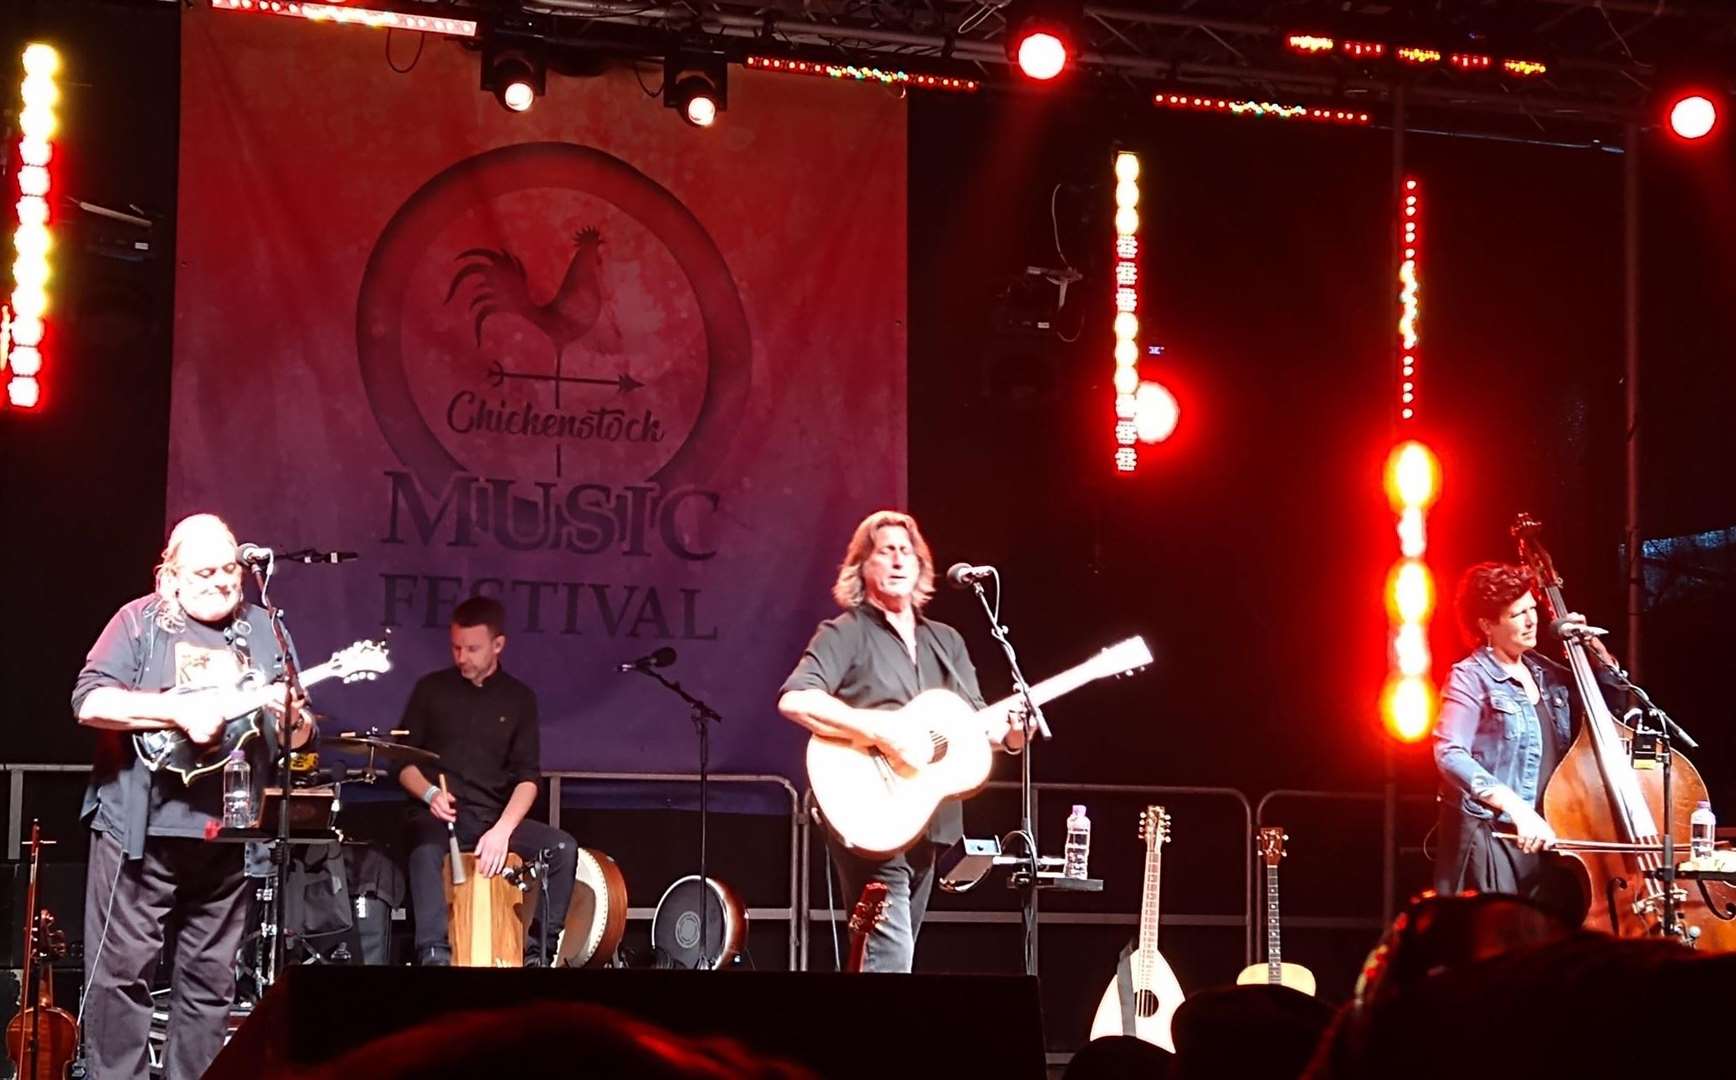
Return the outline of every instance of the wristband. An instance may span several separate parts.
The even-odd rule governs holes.
[[[425,790],[422,801],[431,807],[435,797],[441,792],[438,786],[430,784]]]

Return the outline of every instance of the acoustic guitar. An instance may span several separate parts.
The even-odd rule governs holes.
[[[1007,732],[1011,715],[1024,700],[1018,694],[975,711],[960,696],[939,688],[918,695],[892,714],[892,722],[926,733],[933,748],[930,761],[907,769],[894,768],[881,751],[815,735],[809,739],[806,758],[809,781],[827,826],[845,847],[868,856],[890,857],[914,844],[943,798],[971,795],[986,783],[992,762],[990,738]],[[1031,687],[1031,699],[1039,706],[1096,680],[1131,673],[1151,663],[1152,655],[1142,639],[1135,636],[1107,649],[1087,661]]]
[[[1238,985],[1261,984],[1286,986],[1311,996],[1316,994],[1316,981],[1312,971],[1301,965],[1282,961],[1280,927],[1279,884],[1278,866],[1285,854],[1284,843],[1287,838],[1282,827],[1261,827],[1257,839],[1257,848],[1265,866],[1266,886],[1267,958],[1265,963],[1250,965],[1241,972],[1236,980]]]
[[[214,740],[204,744],[195,743],[179,728],[137,732],[133,735],[136,752],[150,771],[167,771],[178,775],[184,783],[223,768],[232,753],[260,735],[259,711],[273,702],[282,702],[286,691],[282,682],[265,682],[258,672],[251,672],[234,687],[180,687],[165,693],[186,696],[209,696],[220,703],[227,721]],[[301,682],[304,688],[334,677],[350,682],[388,672],[391,666],[386,645],[375,641],[360,641],[335,654],[326,662],[301,672]]]
[[[843,970],[848,973],[858,973],[862,971],[868,939],[874,928],[886,918],[889,903],[887,885],[882,882],[870,882],[865,885],[861,895],[852,912],[848,925],[850,936],[849,954]]]
[[[1172,1021],[1184,995],[1171,968],[1158,949],[1162,848],[1171,839],[1169,813],[1161,806],[1150,806],[1142,813],[1139,832],[1146,845],[1144,888],[1136,948],[1123,956],[1100,1001],[1090,1031],[1091,1040],[1120,1035],[1132,1036],[1173,1052]]]

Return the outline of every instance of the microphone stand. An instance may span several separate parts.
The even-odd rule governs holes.
[[[267,915],[272,931],[270,951],[266,959],[265,987],[270,988],[287,959],[284,922],[286,917],[285,891],[290,832],[291,774],[290,763],[290,732],[295,715],[295,702],[305,699],[298,669],[280,611],[269,597],[269,584],[275,560],[268,558],[262,567],[256,562],[252,567],[261,602],[266,611],[284,671],[285,691],[281,730],[272,731],[277,751],[275,764],[281,791],[275,837],[270,841],[273,890],[272,901]]]
[[[1699,930],[1678,924],[1675,887],[1677,873],[1672,820],[1672,788],[1673,740],[1688,749],[1696,749],[1699,744],[1664,711],[1654,703],[1643,689],[1633,682],[1612,655],[1598,655],[1598,651],[1586,648],[1612,676],[1620,689],[1632,695],[1640,703],[1633,727],[1632,756],[1637,758],[1643,754],[1642,744],[1649,744],[1662,769],[1661,782],[1662,815],[1661,838],[1662,865],[1655,875],[1663,884],[1662,922],[1663,934],[1679,936],[1685,944],[1692,946]],[[1716,910],[1707,895],[1708,906]]]
[[[971,581],[971,586],[989,620],[991,637],[1000,645],[1006,656],[1016,692],[1024,699],[1026,714],[1026,740],[1021,757],[1020,788],[1020,829],[1027,843],[1029,881],[1024,884],[1021,902],[1025,972],[1034,976],[1038,973],[1038,890],[1040,882],[1040,855],[1034,818],[1033,753],[1036,735],[1053,738],[1040,709],[1031,697],[1029,684],[1022,673],[1007,628],[999,620],[1000,580],[997,570],[993,575],[996,585],[995,601],[991,604],[980,580]],[[1012,881],[1017,885],[1022,875],[1016,872]]]
[[[707,846],[709,740],[710,722],[723,723],[723,718],[711,706],[690,694],[677,682],[667,679],[648,664],[636,664],[630,669],[653,679],[688,703],[698,742],[700,822],[699,856],[700,900],[699,916],[700,926],[699,968],[708,968],[708,937],[711,885],[708,875]]]

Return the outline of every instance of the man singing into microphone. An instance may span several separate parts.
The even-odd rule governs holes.
[[[230,694],[247,673],[270,683],[285,668],[264,610],[244,599],[242,558],[230,528],[213,514],[194,514],[175,525],[160,558],[154,593],[128,603],[112,616],[88,655],[71,696],[77,722],[99,732],[96,754],[81,813],[91,830],[84,915],[86,994],[81,1018],[90,1077],[145,1077],[152,1015],[151,991],[168,924],[177,927],[164,1071],[171,1080],[199,1078],[221,1049],[236,982],[235,956],[245,928],[247,905],[243,844],[210,842],[222,818],[223,778],[212,771],[185,781],[165,767],[153,772],[135,750],[134,734],[178,729],[196,745],[234,745],[247,730]],[[262,721],[281,712],[282,684],[277,685],[277,706],[253,716],[241,751],[251,763],[255,800],[270,773],[282,724]],[[288,726],[291,746],[302,746],[313,730],[301,708]]]
[[[859,523],[848,545],[832,594],[844,613],[822,623],[782,688],[778,706],[781,714],[822,736],[877,749],[896,767],[929,763],[933,748],[925,732],[900,723],[891,713],[927,689],[950,689],[979,710],[985,704],[962,636],[951,626],[922,617],[921,609],[933,595],[935,570],[931,552],[912,516],[893,511],[877,511]],[[852,903],[871,880],[888,885],[888,910],[868,936],[862,970],[881,972],[912,971],[915,943],[932,889],[936,854],[963,836],[960,802],[950,798],[940,804],[921,838],[906,851],[888,860],[869,859],[851,852],[828,835],[828,847],[841,884],[844,903]],[[994,745],[1015,752],[1022,749],[1025,735],[1017,722]]]
[[[501,668],[500,657],[506,643],[504,606],[490,597],[472,597],[456,606],[449,631],[454,666],[428,674],[417,682],[406,705],[400,726],[410,731],[407,742],[439,754],[451,793],[413,764],[400,769],[399,781],[410,796],[428,807],[412,823],[409,868],[417,959],[422,966],[443,966],[451,963],[443,866],[449,847],[449,824],[455,823],[458,842],[467,850],[475,849],[477,870],[486,877],[501,873],[509,850],[530,861],[541,850],[549,855],[549,871],[544,883],[546,905],[533,914],[525,954],[527,967],[549,962],[540,950],[545,929],[551,953],[564,922],[575,881],[576,843],[568,833],[525,817],[535,801],[540,770],[540,736],[535,692]]]

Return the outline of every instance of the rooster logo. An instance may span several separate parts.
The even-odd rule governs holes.
[[[574,252],[562,278],[550,299],[540,303],[532,301],[526,269],[520,259],[508,251],[484,248],[466,249],[457,258],[463,264],[453,277],[445,301],[450,303],[468,280],[475,279],[469,305],[474,317],[475,342],[480,349],[485,323],[496,314],[516,315],[537,328],[553,349],[556,385],[563,381],[610,382],[625,392],[643,385],[625,372],[611,380],[567,380],[560,372],[566,350],[577,343],[598,354],[614,355],[622,352],[621,334],[603,277],[602,248],[604,241],[596,227],[587,227],[574,234]],[[497,361],[490,377],[496,385],[508,375]]]

